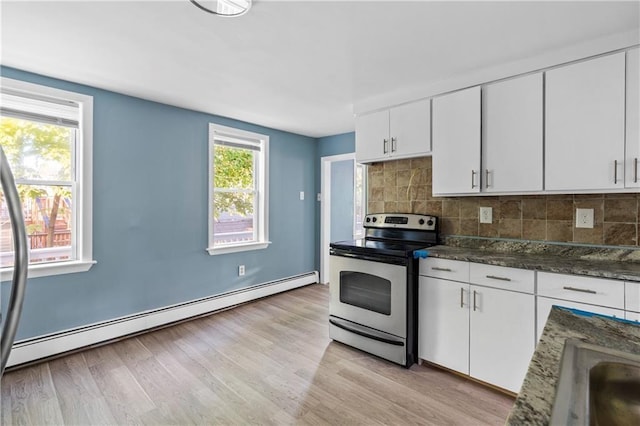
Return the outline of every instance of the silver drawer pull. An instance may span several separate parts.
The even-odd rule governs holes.
[[[584,289],[567,286],[564,286],[563,289],[567,290],[580,292],[585,293],[593,294],[597,294],[597,292],[593,290],[588,289]]]
[[[462,286],[460,289],[460,308],[464,308],[464,299],[463,301],[464,293],[464,289]]]
[[[473,311],[476,311],[477,307],[476,300],[477,293],[474,289],[473,294]]]
[[[486,278],[498,280],[505,281],[511,281],[511,279],[506,277],[495,276],[491,275],[486,275]]]
[[[439,271],[452,272],[452,270],[448,268],[432,267],[432,271],[433,270]]]

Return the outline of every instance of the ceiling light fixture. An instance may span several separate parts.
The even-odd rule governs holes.
[[[202,10],[215,15],[227,17],[237,17],[243,15],[248,12],[252,5],[252,0],[190,0],[193,4]]]

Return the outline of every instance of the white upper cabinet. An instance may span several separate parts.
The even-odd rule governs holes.
[[[625,187],[630,188],[636,188],[640,187],[639,165],[640,159],[640,110],[639,106],[640,100],[640,49],[636,48],[628,51],[626,58],[626,146],[625,169]]]
[[[489,192],[522,192],[543,190],[543,77],[541,72],[484,86],[482,90],[482,156],[483,160],[482,191]]]
[[[433,191],[434,195],[439,195],[459,193],[476,193],[480,191],[481,166],[480,162],[481,136],[481,88],[477,86],[439,97],[433,99],[433,163],[432,167]]]
[[[389,111],[385,110],[356,117],[355,125],[356,137],[356,161],[362,163],[378,160],[386,157],[389,149]]]
[[[546,71],[546,130],[545,153],[545,189],[550,190],[604,190],[624,187],[625,78],[625,53],[618,53]]]
[[[426,155],[430,153],[431,149],[431,101],[428,99],[403,105],[386,110],[363,115],[356,117],[356,160],[361,163],[393,159],[408,158]]]

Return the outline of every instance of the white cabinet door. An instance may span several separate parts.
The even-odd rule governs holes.
[[[469,374],[469,331],[468,284],[421,276],[419,284],[419,297],[418,354],[420,358],[465,374]]]
[[[625,169],[625,186],[629,188],[635,188],[640,187],[640,170],[638,170],[640,159],[640,56],[640,49],[636,48],[627,52],[626,61],[626,146]]]
[[[519,391],[527,371],[530,360],[535,348],[535,331],[534,327],[535,309],[535,295],[514,292],[471,285],[470,348],[470,375],[475,378],[515,392]]]
[[[554,305],[591,312],[618,318],[625,318],[625,311],[623,310],[600,306],[585,304],[582,303],[537,296],[537,308],[536,315],[537,319],[536,324],[536,340],[539,340],[552,307]]]
[[[480,191],[481,107],[481,91],[479,86],[456,92],[433,99],[433,113],[433,167],[432,171],[433,187],[433,193],[438,195],[468,193],[476,193]]]
[[[640,282],[625,282],[625,310],[627,311],[640,312]]]
[[[623,168],[624,152],[625,88],[625,53],[619,53],[555,69],[546,72],[546,131],[545,154],[545,185],[547,190],[598,190],[620,188],[624,186]]]
[[[488,192],[542,191],[543,185],[543,73],[538,73],[484,86],[482,92],[482,118],[483,190]]]
[[[385,159],[390,149],[389,130],[389,111],[386,110],[363,115],[356,117],[355,123],[356,133],[355,137],[356,147],[356,162],[363,163]]]
[[[425,155],[431,152],[431,101],[429,99],[421,101],[414,102],[390,109],[390,134],[391,140],[390,144],[391,156],[400,158],[413,157],[419,155]]]

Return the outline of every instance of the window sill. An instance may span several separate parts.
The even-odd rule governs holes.
[[[28,278],[34,278],[73,273],[86,272],[97,262],[93,260],[91,261],[76,261],[62,262],[39,264],[29,265],[28,272]],[[8,281],[12,280],[13,274],[13,268],[2,268],[0,271],[0,281]]]
[[[270,240],[266,242],[256,242],[245,244],[241,244],[223,247],[210,247],[206,249],[209,255],[215,255],[233,253],[247,251],[263,249],[267,248],[271,244]]]

